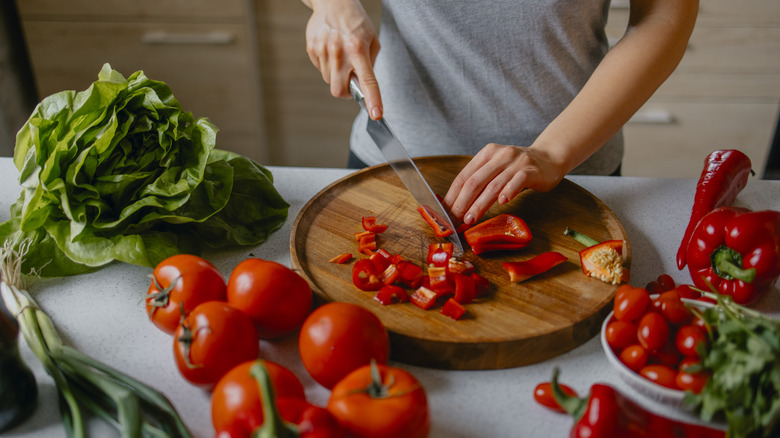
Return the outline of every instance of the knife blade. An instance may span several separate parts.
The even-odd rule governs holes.
[[[375,121],[368,117],[366,129],[380,151],[419,205],[426,209],[442,226],[451,232],[447,237],[459,251],[463,253],[463,246],[452,220],[408,153],[393,132],[384,118]],[[350,80],[350,92],[352,96],[360,105],[363,110],[367,111],[363,94],[356,78],[352,76]]]

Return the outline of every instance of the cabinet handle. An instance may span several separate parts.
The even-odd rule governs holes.
[[[676,119],[670,111],[664,110],[649,110],[637,112],[627,123],[646,124],[672,124],[676,122]]]
[[[235,36],[231,33],[222,31],[216,31],[208,33],[170,33],[162,31],[150,31],[144,33],[141,37],[141,42],[145,44],[171,44],[194,45],[226,45],[231,43],[235,40]]]

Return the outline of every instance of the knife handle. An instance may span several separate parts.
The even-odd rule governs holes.
[[[356,76],[352,75],[350,79],[349,85],[350,93],[355,101],[359,103],[363,104],[364,99],[364,95],[361,90]]]

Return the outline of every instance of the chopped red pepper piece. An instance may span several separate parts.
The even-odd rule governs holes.
[[[487,252],[500,251],[515,250],[524,248],[528,243],[475,243],[470,245],[475,255],[478,255]]]
[[[405,290],[399,286],[393,285],[386,285],[381,287],[375,296],[375,299],[383,305],[388,305],[393,303],[393,298],[395,298],[396,302],[401,303],[409,301],[409,296],[406,290]]]
[[[475,284],[476,294],[478,296],[486,295],[490,289],[490,285],[489,281],[485,278],[476,273],[471,273],[470,276],[474,280]]]
[[[377,272],[375,264],[370,259],[360,259],[353,266],[353,283],[360,289],[364,291],[377,291],[383,284],[380,278],[380,274]]]
[[[380,277],[384,285],[389,285],[397,281],[400,277],[401,273],[397,266],[398,265],[389,264],[382,273]]]
[[[382,272],[392,263],[393,255],[383,248],[376,251],[369,257],[376,266],[377,267],[377,271]]]
[[[439,267],[444,267],[448,265],[448,260],[452,257],[453,251],[453,244],[449,241],[444,243],[438,243],[430,244],[427,257],[426,259],[427,263]]]
[[[443,219],[436,217],[436,214],[429,207],[420,205],[417,210],[425,221],[426,221],[433,230],[435,235],[442,238],[449,236],[454,231],[444,226],[445,221]]]
[[[362,219],[362,226],[364,230],[369,231],[375,233],[380,233],[384,232],[388,228],[388,224],[376,224],[377,217],[373,216],[364,216]]]
[[[524,246],[528,244],[532,238],[530,231],[525,222],[520,218],[516,216],[508,214],[501,214],[492,218],[486,220],[470,228],[464,232],[464,236],[467,241],[472,247],[476,244],[520,244]]]
[[[424,276],[422,268],[420,266],[408,261],[405,261],[398,264],[398,268],[401,273],[399,281],[413,289],[419,287],[423,280]]]
[[[511,262],[504,262],[502,265],[509,275],[510,282],[521,282],[536,275],[540,274],[566,261],[567,257],[557,252],[545,252],[527,260]]]
[[[361,238],[368,235],[374,235],[376,234],[370,231],[361,231],[363,232],[358,232],[354,233],[355,239],[359,242]]]
[[[373,250],[377,250],[376,239],[376,235],[373,233],[368,233],[370,234],[362,235],[358,240],[358,251],[365,254],[369,255],[373,255]]]
[[[413,292],[410,298],[411,302],[421,309],[427,310],[431,308],[435,303],[437,296],[435,292],[428,288],[423,286],[420,286]]]
[[[447,268],[443,267],[429,266],[428,271],[429,283],[428,287],[439,295],[448,294],[453,290],[452,284],[449,282],[449,278],[447,274]]]
[[[474,300],[477,294],[476,285],[474,278],[461,274],[452,274],[452,278],[454,286],[454,300],[461,304],[467,304]]]
[[[352,259],[353,255],[352,254],[347,252],[348,253],[343,253],[333,258],[328,262],[332,263],[343,264]]]
[[[442,308],[441,313],[444,315],[456,320],[460,319],[464,315],[466,311],[465,307],[454,299],[450,297],[445,303]]]
[[[475,267],[470,261],[453,258],[450,258],[448,262],[447,268],[449,273],[454,274],[462,274],[469,275],[474,272]]]

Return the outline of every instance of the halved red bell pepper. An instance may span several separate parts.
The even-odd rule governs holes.
[[[596,240],[588,236],[566,227],[564,234],[571,237],[587,247],[579,252],[581,266],[583,273],[587,276],[595,278],[605,282],[617,285],[629,281],[629,270],[623,266],[624,262],[623,253],[624,241],[620,240],[608,240],[600,243]]]
[[[353,282],[360,290],[367,291],[377,291],[383,284],[380,277],[380,273],[377,271],[376,266],[370,259],[360,259],[353,265],[352,276]]]
[[[774,286],[780,276],[780,212],[771,210],[753,212],[742,208],[722,207],[712,211],[704,216],[692,233],[686,255],[690,274],[694,285],[700,289],[709,290],[708,282],[721,294],[729,295],[739,304],[750,304]]]
[[[449,298],[442,307],[441,312],[444,315],[456,320],[460,319],[464,315],[466,311],[465,307],[460,303],[453,298]]]
[[[375,233],[381,233],[387,230],[388,226],[387,224],[376,224],[377,218],[376,216],[363,216],[362,219],[362,226],[364,230],[369,231]]]
[[[420,286],[411,294],[410,299],[413,304],[422,309],[427,310],[431,308],[435,303],[438,296],[435,292],[428,288],[423,286]]]
[[[383,305],[387,305],[392,304],[394,298],[399,303],[408,302],[410,298],[406,290],[399,286],[393,285],[385,285],[380,288],[374,298]]]
[[[552,268],[565,262],[567,257],[557,252],[545,252],[527,260],[511,262],[504,262],[502,265],[509,275],[510,282],[520,282],[539,274],[543,273]]]
[[[466,240],[471,247],[475,254],[490,251],[499,250],[518,249],[524,247],[531,241],[532,237],[531,233],[526,223],[520,218],[516,216],[508,214],[501,214],[484,221],[470,228],[463,233]]]
[[[437,217],[436,213],[432,211],[429,207],[421,205],[417,209],[417,210],[428,225],[433,229],[435,236],[443,238],[449,236],[453,231],[445,226],[446,222],[443,218]]]

